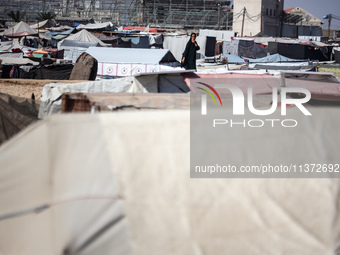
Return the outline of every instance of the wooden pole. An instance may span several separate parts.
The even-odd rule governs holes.
[[[244,6],[243,13],[242,26],[241,33],[241,37],[243,37],[243,33],[244,27],[245,15],[246,9]]]

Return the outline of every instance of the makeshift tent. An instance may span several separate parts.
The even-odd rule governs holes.
[[[40,63],[31,60],[27,58],[18,58],[4,57],[1,55],[0,54],[0,58],[2,61],[3,66],[5,64],[13,65],[15,64],[20,65],[24,65],[28,64],[33,65],[37,65]]]
[[[169,49],[175,57],[177,61],[181,61],[183,53],[185,49],[186,45],[190,38],[189,36],[164,36],[163,48],[165,49]],[[205,52],[206,44],[207,39],[206,36],[199,36],[195,39],[200,47],[200,50],[196,52],[199,53],[204,56],[205,56]]]
[[[37,23],[30,26],[31,28],[35,29],[42,28],[47,25],[47,24],[49,20],[43,20],[45,21],[41,21]]]
[[[73,29],[75,28],[65,25],[67,26],[54,27],[48,28],[48,30],[53,31],[61,31]]]
[[[72,28],[70,29],[65,31],[61,31],[51,32],[46,33],[46,35],[51,36],[52,36],[53,39],[57,38],[55,37],[59,35],[67,36],[71,34],[75,29],[76,28]]]
[[[101,44],[99,45],[104,47],[108,46],[108,45],[99,40],[96,36],[92,35],[91,33],[84,29],[75,34],[73,34],[67,37],[67,40],[75,41],[88,42],[95,42]],[[63,41],[62,41],[58,43],[58,47],[59,46],[61,45]]]
[[[97,75],[98,64],[97,60],[90,55],[84,52],[79,57],[74,65],[72,72],[70,76],[70,80],[95,80]]]
[[[180,65],[179,64],[170,51],[165,49],[158,49],[116,48],[110,48],[90,47],[85,51],[91,55],[98,60],[98,75],[121,76],[127,76],[136,74],[141,73],[148,73],[161,71],[163,67],[161,66],[171,66],[175,67]]]
[[[339,180],[334,178],[274,179],[263,179],[213,178],[197,179],[189,177],[190,161],[190,112],[183,110],[155,111],[122,112],[106,114],[75,114],[55,115],[30,127],[0,148],[0,204],[0,242],[1,252],[6,255],[25,254],[47,255],[62,254],[114,254],[118,255],[135,254],[173,254],[177,255],[192,254],[236,254],[240,255],[259,254],[263,255],[282,254],[332,254],[339,248],[340,222],[338,196],[340,192]],[[238,164],[247,164],[249,158],[261,157],[282,159],[281,164],[288,165],[302,153],[307,162],[338,162],[340,137],[336,128],[340,126],[338,109],[323,108],[313,110],[313,115],[319,113],[321,118],[305,118],[299,125],[303,126],[294,137],[283,132],[274,137],[263,131],[259,136],[252,136],[251,129],[240,129],[236,136],[234,130],[228,129],[230,152],[225,157]],[[267,148],[268,143],[275,143],[275,149],[263,151],[255,148]],[[252,143],[254,147],[244,146],[245,139]],[[291,113],[297,115],[302,113],[296,108]],[[315,145],[324,145],[323,149],[316,149]]]
[[[162,109],[190,109],[190,95],[187,93],[137,93],[139,94],[131,93],[64,93],[62,96],[62,113],[71,112],[93,112],[93,110],[97,112],[121,110]]]
[[[31,68],[28,72],[23,72],[21,73],[22,77],[20,78],[31,79],[39,79],[60,80],[69,80],[73,68],[73,64],[61,64],[59,65],[50,65],[35,67]]]
[[[38,120],[38,115],[39,103],[34,100],[29,100],[25,98],[16,97],[6,94],[0,93],[0,144],[4,143],[4,142],[12,137],[27,127],[33,122]]]
[[[26,23],[22,21],[21,21],[13,27],[7,30],[2,34],[7,37],[16,38],[26,36],[32,35],[30,36],[37,35],[38,35],[38,32],[32,28]]]
[[[78,26],[77,27],[78,30],[83,29],[93,30],[102,29],[109,27],[111,27],[114,25],[110,22],[106,22],[104,23],[94,23],[96,24],[89,23],[85,25],[83,24],[81,24]]]
[[[72,60],[73,63],[75,63],[80,55],[86,51],[88,47],[96,47],[99,45],[98,42],[88,42],[69,40],[63,40],[59,48],[65,50],[64,53],[64,59],[68,60]]]
[[[234,37],[234,32],[232,31],[222,31],[214,30],[204,29],[200,29],[199,31],[199,35],[202,36],[216,37],[216,40],[219,41],[226,41],[230,42],[232,37]]]
[[[303,62],[308,61],[305,59],[293,59],[286,57],[283,56],[279,54],[275,54],[271,55],[261,58],[254,59],[248,58],[243,57],[243,58],[233,55],[223,54],[222,57],[228,58],[228,63],[242,63],[247,62],[244,60],[246,60],[251,63],[271,63],[290,62]]]
[[[268,52],[271,54],[279,53],[279,54],[290,58],[305,59],[324,61],[329,61],[330,57],[332,51],[331,46],[325,47],[316,47],[313,45],[309,45],[293,43],[268,42]]]
[[[340,47],[338,50],[334,50],[335,61],[336,63],[340,63]]]
[[[238,48],[239,40],[233,40],[230,42],[224,41],[223,44],[223,54],[234,55],[238,56]]]
[[[39,111],[39,118],[43,118],[52,113],[61,113],[61,98],[63,93],[186,93],[190,91],[182,76],[182,72],[178,72],[168,73],[170,72],[155,74],[147,74],[114,79],[80,83],[72,83],[68,84],[64,83],[57,84],[53,83],[45,85],[42,92],[41,103]],[[184,73],[188,73],[185,70]]]

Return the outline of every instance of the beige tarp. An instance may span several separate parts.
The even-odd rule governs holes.
[[[190,150],[189,139],[189,111],[175,111],[142,111],[87,115],[83,114],[54,115],[29,128],[0,148],[0,254],[10,255],[25,254],[45,255],[66,254],[137,254],[144,255],[163,254],[184,255],[221,254],[256,255],[289,254],[338,254],[340,241],[339,230],[339,179],[189,179]],[[309,124],[304,136],[316,144],[322,136],[334,137],[334,144],[339,144],[338,125],[331,129],[333,121],[339,116],[338,109],[325,109],[322,119],[306,119]],[[281,145],[293,148],[280,156],[284,158],[298,156],[297,151],[308,155],[314,148],[294,143],[294,136],[283,140]],[[230,156],[249,153],[246,147]],[[339,146],[335,146],[331,155],[339,154]],[[253,137],[260,144],[266,137]],[[273,150],[268,157],[278,154]],[[29,213],[35,208],[40,213]],[[326,150],[322,156],[327,157]]]

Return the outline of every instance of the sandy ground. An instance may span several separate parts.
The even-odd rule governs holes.
[[[43,86],[49,83],[55,82],[74,83],[81,82],[85,82],[87,81],[61,80],[62,81],[54,80],[46,80],[26,79],[0,79],[0,93],[10,94],[11,95],[30,99],[32,95],[33,92],[36,100],[40,100]]]

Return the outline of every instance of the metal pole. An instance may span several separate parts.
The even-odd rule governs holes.
[[[155,0],[153,2],[153,22],[155,25],[156,21],[156,17],[155,4]]]
[[[172,24],[172,1],[170,0],[169,3],[170,4],[169,7],[169,14],[170,18],[169,23]]]
[[[141,13],[141,19],[143,25],[144,23],[144,1],[142,0],[141,1],[142,8]]]
[[[220,13],[221,5],[219,1],[218,6],[218,30],[220,30]]]
[[[149,10],[149,0],[146,0],[147,8],[147,25],[151,24],[150,23]]]

